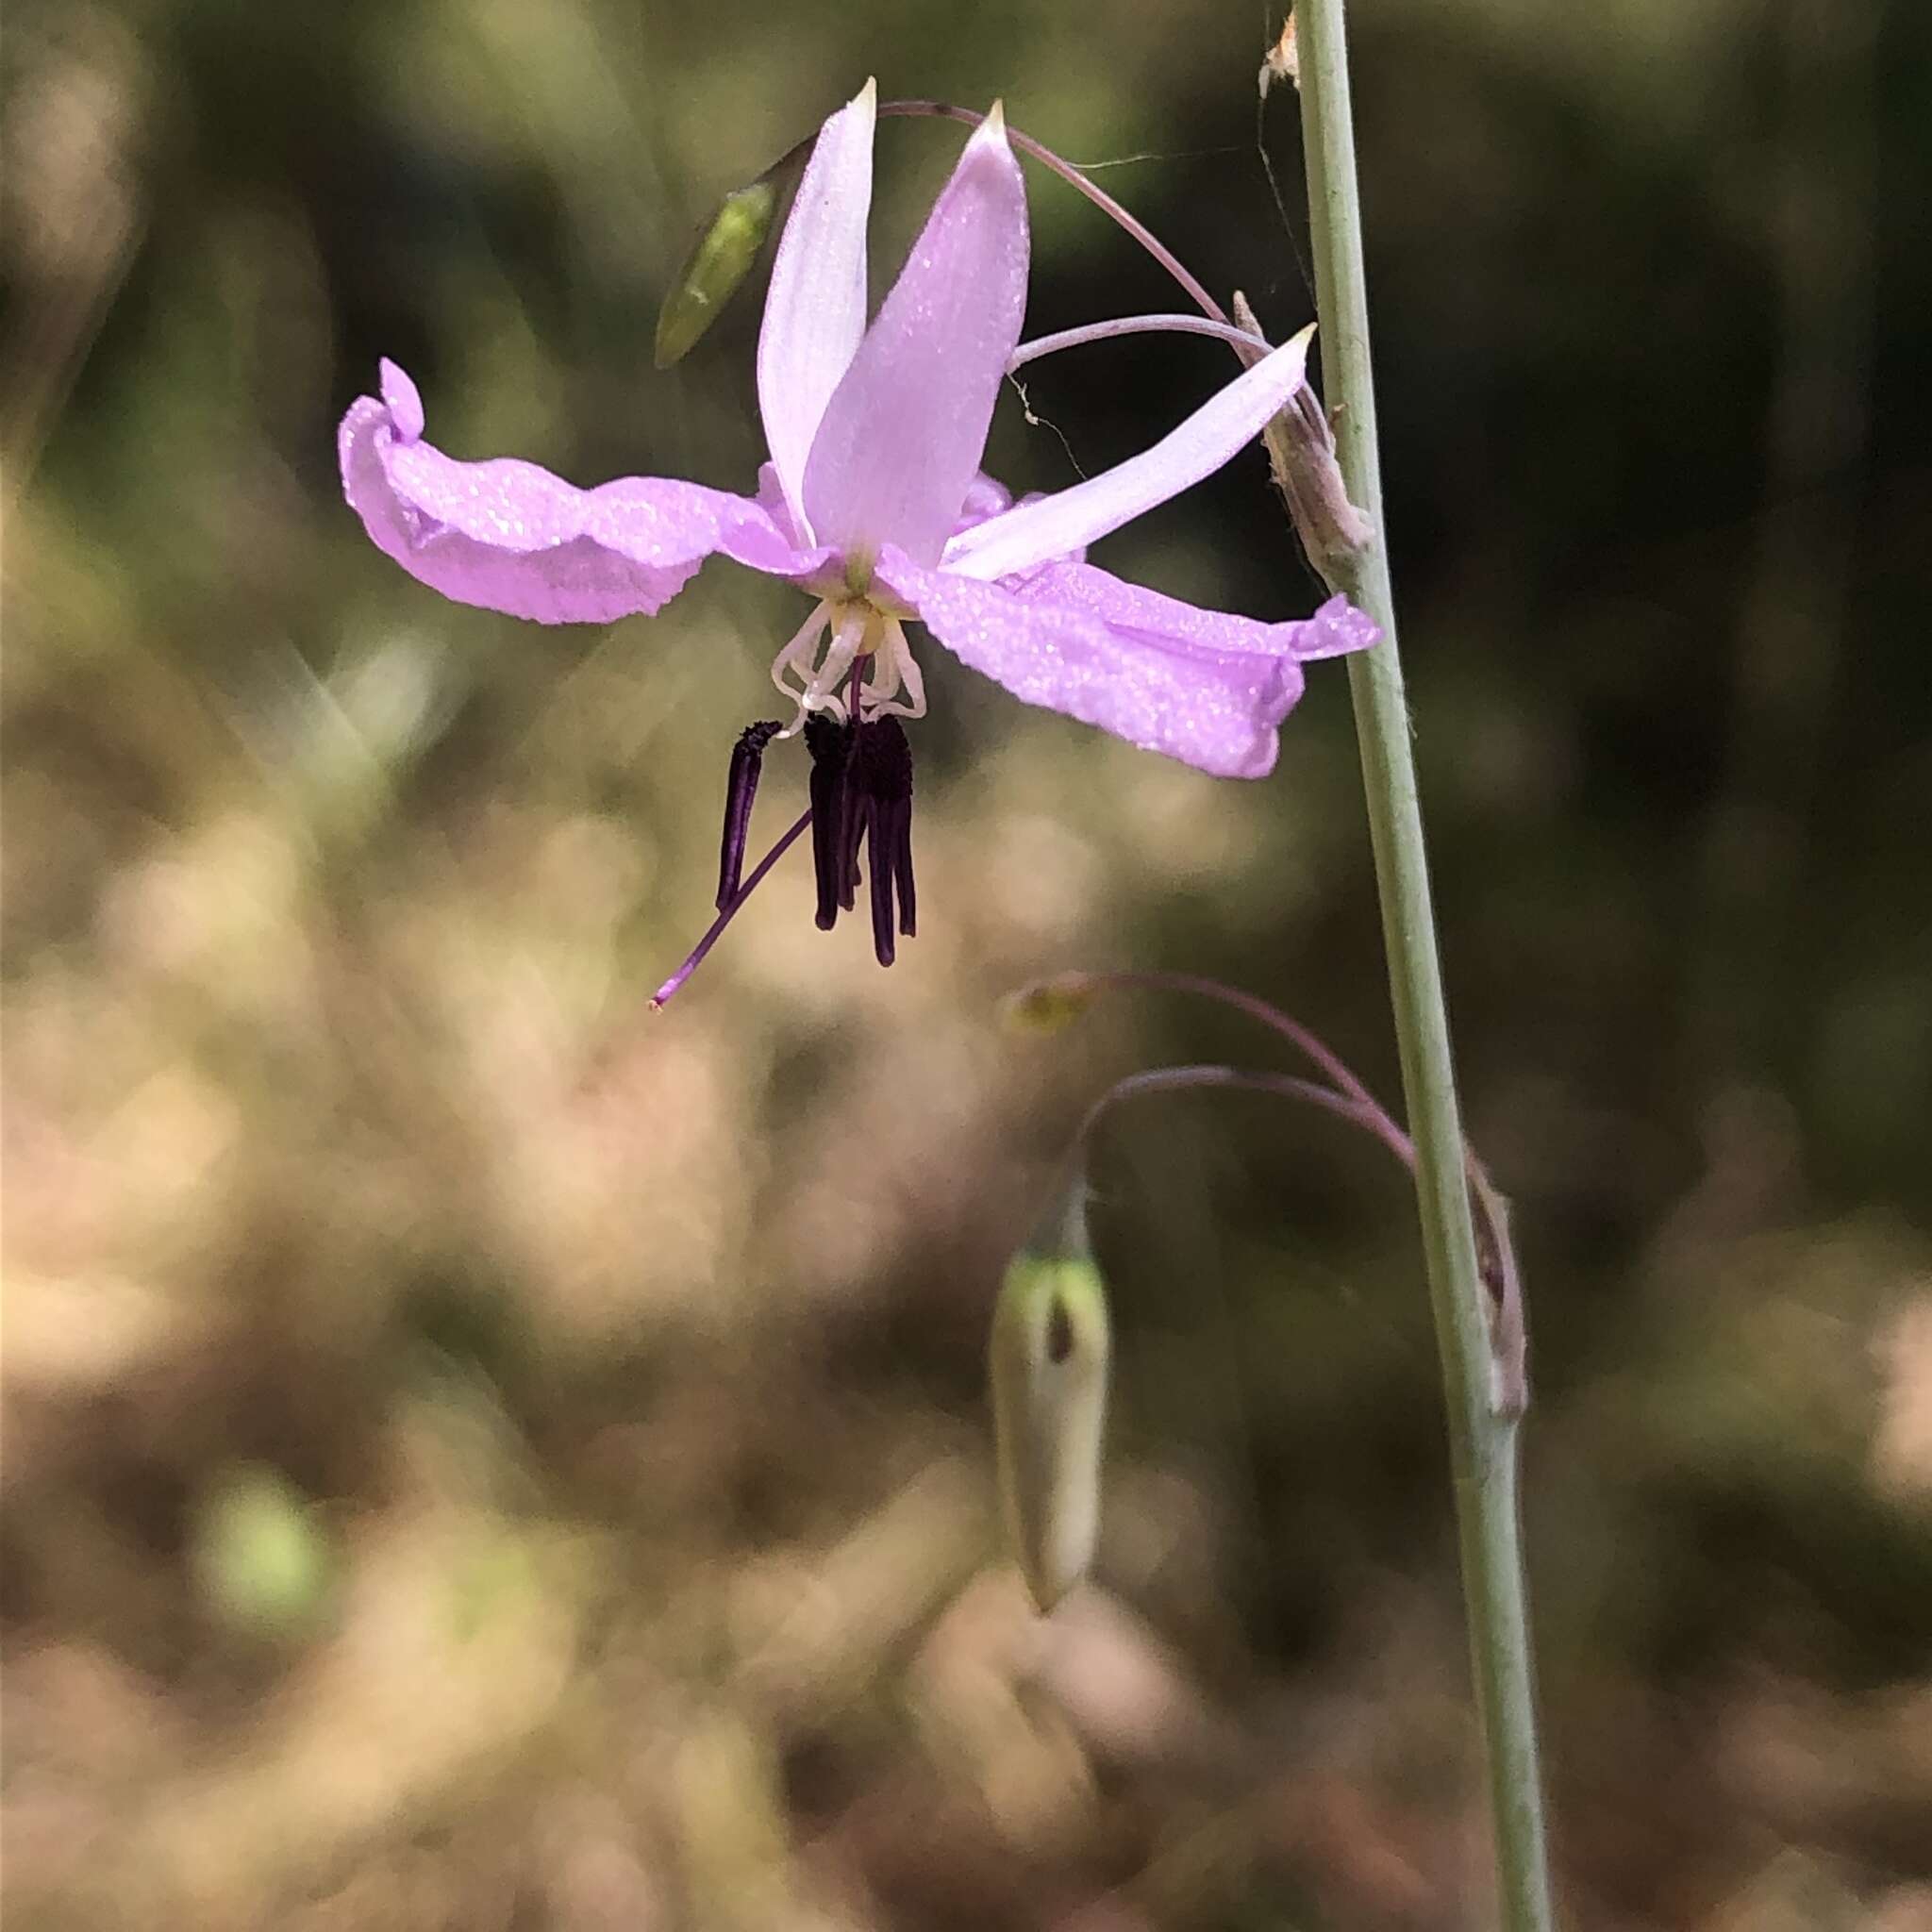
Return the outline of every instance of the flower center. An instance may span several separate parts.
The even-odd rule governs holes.
[[[799,708],[784,736],[791,736],[811,713],[825,713],[841,724],[849,722],[851,702],[856,694],[859,723],[868,724],[888,715],[917,719],[927,710],[922,675],[904,633],[903,617],[864,597],[824,597],[773,663],[773,682]]]

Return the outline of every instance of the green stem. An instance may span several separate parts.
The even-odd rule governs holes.
[[[1349,660],[1408,1122],[1417,1148],[1416,1182],[1432,1307],[1443,1368],[1464,1593],[1489,1772],[1502,1920],[1508,1932],[1547,1932],[1553,1926],[1517,1495],[1517,1414],[1495,1399],[1490,1317],[1478,1265],[1385,541],[1342,0],[1297,0],[1301,105],[1324,386],[1347,491],[1376,532],[1365,548],[1336,567],[1336,585],[1382,627],[1381,644]]]

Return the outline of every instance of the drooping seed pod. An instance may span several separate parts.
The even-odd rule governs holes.
[[[682,266],[659,311],[653,358],[659,371],[673,366],[695,345],[750,272],[772,228],[777,192],[769,180],[761,179],[727,194]]]
[[[1037,1606],[1047,1612],[1087,1574],[1098,1533],[1101,1470],[1110,1346],[1109,1321],[1104,1281],[1088,1249],[1077,1199],[1066,1214],[1069,1236],[1022,1251],[1008,1268],[996,1304],[989,1354],[1002,1507],[1012,1552]]]

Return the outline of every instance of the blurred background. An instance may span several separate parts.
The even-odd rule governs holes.
[[[1243,288],[1278,337],[1313,312],[1256,150],[1256,67],[1281,21],[1253,6],[828,9],[747,0],[17,0],[8,8],[0,353],[6,358],[4,1902],[9,1925],[596,1932],[596,1928],[1473,1928],[1490,1922],[1439,1394],[1412,1208],[1379,1150],[1331,1123],[1238,1095],[1180,1096],[1123,1112],[1101,1137],[1095,1234],[1115,1291],[1117,1379],[1101,1561],[1091,1588],[1043,1625],[1003,1566],[991,1507],[982,1346],[1001,1270],[1082,1109],[1114,1077],[1181,1058],[1287,1063],[1215,1010],[1136,995],[1049,1040],[1001,1027],[1000,994],[1071,966],[1217,973],[1282,1002],[1397,1096],[1345,675],[1318,667],[1269,781],[1219,783],[1031,711],[927,646],[933,715],[918,731],[921,932],[889,974],[861,921],[825,937],[798,855],[664,1016],[642,1003],[708,919],[725,756],[799,611],[783,588],[714,565],[657,621],[550,631],[445,604],[395,570],[339,497],[333,427],[386,353],[422,385],[432,437],[463,456],[518,452],[584,483],[640,471],[747,488],[761,455],[751,364],[761,279],[685,364],[649,366],[657,306],[697,225],[874,73],[884,94],[985,106],[1085,163],[1223,293]],[[1538,1405],[1526,1431],[1526,1508],[1557,1857],[1571,1923],[1584,1928],[1932,1926],[1932,16],[1874,0],[1363,0],[1353,9],[1358,118],[1393,543],[1451,999],[1472,1134],[1518,1208]],[[989,466],[1016,489],[1058,487],[1152,441],[1229,371],[1215,344],[1140,339],[1029,370]],[[1111,541],[1100,560],[1174,593],[1273,618],[1316,600],[1256,454]],[[1034,175],[1031,332],[1178,304],[1158,270],[1062,183]],[[882,281],[958,150],[932,122],[881,125],[874,274]],[[1291,209],[1301,184],[1292,94],[1268,101],[1266,139]],[[803,791],[801,761],[769,758],[760,827],[786,824]]]

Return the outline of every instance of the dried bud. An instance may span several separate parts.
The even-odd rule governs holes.
[[[1071,972],[1026,984],[1009,994],[1000,1004],[1000,1019],[1010,1032],[1051,1036],[1085,1016],[1101,988],[1091,974]]]
[[[1287,17],[1279,39],[1264,58],[1257,77],[1260,97],[1265,101],[1272,86],[1276,80],[1285,80],[1299,91],[1299,61],[1296,25],[1292,10]]]
[[[1109,1349],[1109,1322],[1103,1280],[1086,1246],[1084,1222],[1076,1197],[1057,1238],[1018,1254],[1007,1271],[995,1307],[990,1357],[999,1476],[1007,1531],[1016,1561],[1038,1607],[1048,1612],[1086,1574],[1096,1544]]]
[[[750,272],[772,227],[777,196],[772,183],[762,179],[728,193],[689,255],[659,311],[653,359],[660,371],[676,363],[695,345]]]
[[[1308,559],[1333,589],[1337,587],[1335,570],[1361,554],[1374,536],[1370,518],[1350,501],[1337,458],[1333,432],[1320,402],[1305,382],[1263,431],[1274,480],[1284,498]],[[1236,321],[1241,328],[1259,335],[1259,325],[1246,298],[1238,291],[1232,301]]]

